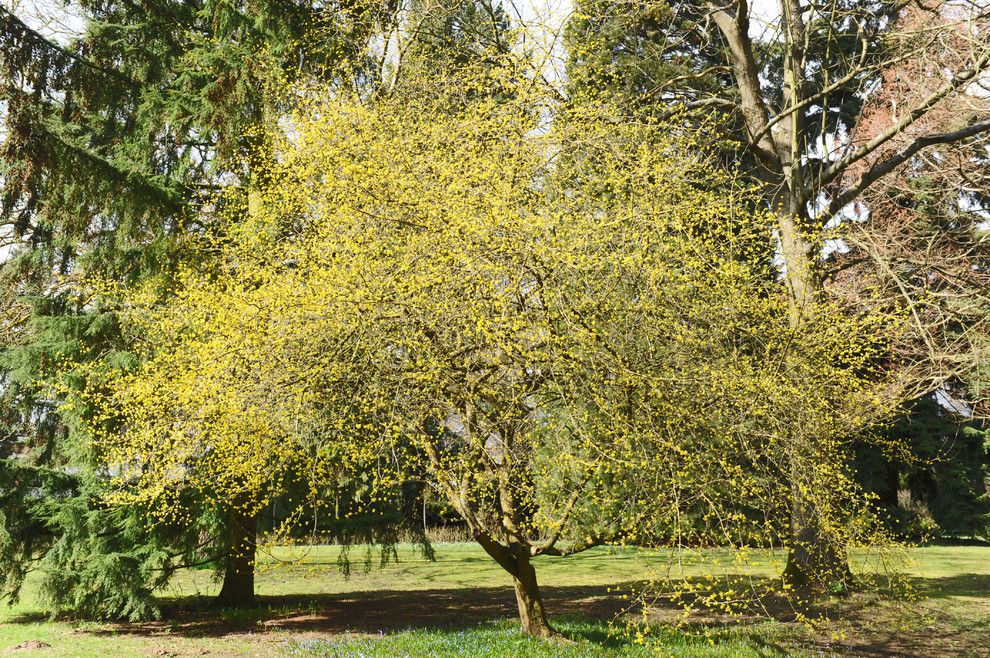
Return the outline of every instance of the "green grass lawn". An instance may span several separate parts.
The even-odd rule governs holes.
[[[22,603],[1,611],[0,653],[39,656],[461,656],[580,657],[589,656],[812,656],[845,655],[988,656],[990,644],[990,547],[933,547],[913,549],[904,568],[917,596],[910,600],[861,594],[828,602],[812,625],[796,622],[787,610],[734,618],[702,613],[685,618],[677,607],[658,608],[644,641],[609,631],[609,624],[630,602],[628,595],[646,577],[666,574],[673,564],[673,575],[742,574],[758,579],[776,574],[780,567],[779,557],[755,552],[742,567],[728,552],[709,552],[699,559],[676,564],[669,555],[651,551],[600,549],[566,559],[540,558],[538,570],[551,619],[569,640],[555,643],[523,638],[514,627],[515,606],[509,577],[473,544],[437,544],[435,561],[427,560],[415,546],[400,546],[397,561],[381,566],[376,555],[352,548],[350,575],[342,574],[338,565],[339,550],[333,547],[277,548],[263,552],[257,586],[263,602],[259,610],[215,615],[203,605],[217,588],[208,571],[190,571],[177,578],[173,587],[162,593],[166,614],[162,621],[137,624],[104,624],[48,620],[27,592]],[[14,649],[30,640],[49,647]]]

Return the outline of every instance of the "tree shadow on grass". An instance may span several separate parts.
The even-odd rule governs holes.
[[[412,590],[382,590],[316,594],[259,595],[257,608],[245,610],[217,610],[211,606],[212,599],[204,596],[183,596],[162,600],[162,620],[149,622],[115,623],[106,628],[108,633],[153,634],[165,631],[194,636],[219,636],[240,631],[273,629],[329,633],[387,633],[407,630],[411,628],[453,630],[466,629],[491,620],[514,620],[518,614],[512,587],[500,586],[477,588],[435,588]],[[644,581],[629,581],[607,585],[585,586],[540,586],[547,610],[552,618],[605,622],[615,620],[619,615],[641,613],[641,606],[633,593],[642,592],[648,583]],[[687,597],[663,596],[651,601],[652,620],[662,623],[677,622],[678,626],[687,630],[718,624],[748,622],[770,618],[783,622],[793,621],[799,612],[787,597],[771,594],[761,598],[748,609],[732,616],[701,611],[685,622],[682,615],[684,603],[692,603]],[[719,588],[750,588],[754,591],[773,591],[770,579],[728,576],[714,585]],[[31,613],[9,620],[13,623],[31,623],[48,619],[43,613]],[[828,610],[804,608],[800,613],[813,616],[826,615]],[[700,587],[703,578],[687,580],[691,587],[675,586],[687,590]],[[93,633],[105,632],[94,628]]]
[[[990,574],[979,574],[967,573],[944,577],[920,578],[912,578],[908,580],[918,593],[928,598],[943,598],[959,596],[990,598]]]
[[[479,625],[493,622],[514,623],[518,613],[514,593],[509,586],[476,588],[436,588],[413,590],[379,590],[310,595],[266,595],[258,597],[258,607],[250,610],[216,610],[210,607],[210,599],[202,596],[179,597],[165,601],[162,621],[114,624],[88,631],[93,634],[176,635],[192,637],[218,637],[238,633],[276,631],[305,634],[333,635],[351,633],[378,635],[406,631],[411,629],[453,631],[472,629]],[[562,622],[568,625],[568,634],[606,646],[613,642],[624,642],[609,636],[607,624],[624,615],[638,615],[642,610],[636,598],[628,595],[644,589],[645,581],[628,581],[600,586],[542,586],[541,591],[552,622]],[[735,616],[701,613],[688,620],[682,619],[683,602],[666,597],[653,603],[652,621],[666,625],[676,621],[679,631],[688,634],[705,631],[715,625],[724,629],[770,618],[785,622],[794,621],[796,610],[784,597],[770,596],[761,600],[759,607]],[[757,588],[769,588],[770,580],[739,577],[729,582],[736,585],[744,580]],[[755,639],[759,645],[771,646]]]
[[[174,598],[164,610],[165,618],[160,622],[117,624],[86,631],[95,636],[128,634],[155,637],[214,638],[251,633],[258,640],[267,632],[289,633],[294,637],[330,637],[350,634],[385,635],[411,630],[451,632],[468,631],[482,627],[514,627],[518,612],[512,588],[501,586],[481,588],[361,591],[311,596],[288,595],[260,596],[258,609],[243,611],[217,611],[210,608],[208,599],[201,597]],[[618,650],[632,642],[631,637],[610,632],[609,624],[621,614],[639,611],[624,594],[643,588],[642,580],[604,586],[542,586],[541,590],[553,624],[571,640],[591,643],[605,649]],[[701,634],[706,625],[699,620],[668,631],[671,638],[706,646],[707,637]],[[769,656],[786,656],[787,652],[753,633],[735,631],[730,634],[760,648]],[[727,634],[724,628],[715,635]]]
[[[929,578],[912,577],[905,580],[912,590],[900,592],[883,589],[858,593],[846,598],[821,603],[821,619],[838,622],[845,639],[833,641],[823,639],[823,632],[809,640],[810,644],[839,654],[868,657],[913,658],[935,656],[985,656],[990,642],[990,625],[979,613],[979,603],[969,611],[965,602],[960,606],[947,606],[944,600],[953,597],[970,597],[990,601],[990,574],[968,574]]]
[[[92,633],[152,635],[166,633],[196,637],[216,637],[238,632],[274,630],[328,634],[357,633],[375,634],[400,632],[414,628],[428,630],[461,630],[475,627],[480,623],[516,618],[517,608],[512,588],[502,587],[485,588],[362,591],[333,594],[259,596],[257,609],[217,611],[209,607],[209,599],[202,597],[183,597],[168,601],[163,610],[163,621],[114,624],[106,629],[94,629]],[[624,585],[596,586],[541,587],[547,607],[553,617],[606,621],[613,619],[630,604],[616,589],[627,591],[632,582]]]

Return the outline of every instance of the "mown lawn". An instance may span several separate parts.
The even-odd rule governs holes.
[[[721,617],[710,613],[685,618],[677,607],[660,608],[643,642],[628,634],[610,633],[610,622],[630,604],[629,594],[649,575],[664,575],[672,565],[670,555],[647,551],[601,549],[567,559],[547,559],[537,566],[552,620],[569,640],[555,643],[523,638],[514,627],[515,606],[509,578],[473,544],[437,544],[435,561],[427,560],[415,546],[400,546],[397,561],[381,567],[377,555],[352,548],[350,575],[343,575],[338,564],[339,549],[332,547],[276,548],[264,552],[257,581],[263,604],[257,611],[214,614],[203,605],[217,588],[208,571],[185,572],[163,595],[166,616],[160,621],[136,624],[106,624],[47,620],[28,593],[21,604],[1,610],[0,653],[37,656],[402,656],[556,657],[629,656],[990,656],[990,547],[932,547],[913,549],[904,568],[916,596],[905,599],[863,594],[833,600],[817,611],[814,624],[795,621],[792,609],[768,609],[769,616]],[[711,552],[690,564],[675,564],[675,574],[743,573],[755,579],[771,576],[779,570],[779,557],[757,552],[742,567],[726,552]]]

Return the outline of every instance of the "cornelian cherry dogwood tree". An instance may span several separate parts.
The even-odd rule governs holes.
[[[796,336],[787,323],[787,300],[775,295],[767,273],[768,218],[747,209],[747,193],[709,163],[701,144],[674,119],[654,124],[627,121],[601,107],[567,107],[512,66],[491,65],[406,86],[402,97],[380,99],[373,108],[319,89],[295,89],[299,109],[289,120],[263,188],[221,247],[222,264],[207,274],[187,272],[174,305],[164,310],[143,302],[140,289],[123,295],[125,321],[148,346],[141,366],[111,382],[102,404],[123,430],[99,438],[105,460],[117,469],[120,496],[167,508],[174,490],[199,486],[257,506],[276,490],[279,472],[305,472],[314,490],[343,473],[363,471],[384,487],[413,462],[426,470],[480,545],[513,579],[523,632],[552,636],[537,583],[535,558],[570,555],[605,543],[731,543],[786,533],[786,479],[776,475],[787,460],[774,415],[808,386],[809,371],[834,390],[849,391],[872,357],[877,326],[836,311],[831,329]],[[853,419],[870,405],[861,403],[844,416]]]

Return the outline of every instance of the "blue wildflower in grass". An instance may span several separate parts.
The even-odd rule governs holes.
[[[289,641],[285,646],[285,654],[321,658],[451,658],[465,656],[473,658],[642,658],[656,654],[651,649],[618,640],[610,647],[584,637],[590,629],[597,635],[604,631],[599,623],[573,625],[562,621],[561,629],[571,630],[574,642],[561,644],[523,636],[512,622],[488,622],[467,629],[451,630],[438,630],[412,629],[389,634],[381,630],[370,636],[346,635],[314,640]]]

